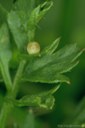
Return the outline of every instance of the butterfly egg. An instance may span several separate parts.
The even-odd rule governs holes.
[[[27,50],[28,54],[33,55],[41,53],[40,52],[40,46],[38,42],[29,42],[27,46]]]

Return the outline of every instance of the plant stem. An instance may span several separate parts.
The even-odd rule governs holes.
[[[9,71],[8,67],[7,67],[2,63],[0,61],[0,65],[1,69],[0,67],[1,71],[4,81],[5,84],[8,92],[10,92],[12,88],[12,83]]]
[[[12,90],[11,89],[9,93],[8,91],[8,93],[3,104],[2,109],[0,113],[0,128],[5,128],[8,115],[9,115],[13,107],[13,104],[14,103],[10,102],[10,98],[15,99],[18,91],[19,86],[18,82],[19,83],[23,70],[25,65],[25,61],[21,61],[16,74],[15,77],[14,81],[12,87],[13,85]],[[8,99],[9,97],[9,101]]]
[[[7,118],[9,114],[12,109],[13,105],[9,102],[4,102],[0,115],[0,128],[5,128],[6,122],[7,122]]]
[[[16,75],[14,79],[13,85],[12,92],[13,97],[16,97],[18,91],[20,78],[21,78],[22,74],[26,61],[25,62],[24,60],[20,62]]]

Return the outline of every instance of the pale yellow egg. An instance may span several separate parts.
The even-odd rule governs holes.
[[[30,55],[39,54],[40,52],[40,46],[38,42],[29,42],[27,46],[27,51]]]

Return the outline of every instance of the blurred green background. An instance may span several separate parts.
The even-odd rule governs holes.
[[[54,4],[53,6],[44,19],[40,23],[37,30],[36,39],[37,40],[41,43],[42,47],[43,47],[48,44],[55,40],[57,37],[61,37],[60,45],[59,48],[67,44],[77,42],[80,48],[85,48],[85,0],[54,0]],[[67,125],[68,120],[70,120],[71,116],[72,118],[74,114],[78,105],[85,95],[85,52],[81,55],[80,59],[80,62],[77,67],[72,70],[71,72],[67,74],[70,78],[71,81],[71,85],[69,86],[65,84],[63,84],[59,90],[55,95],[56,99],[56,103],[53,111],[48,114],[44,114],[46,115],[40,117],[41,122],[45,123],[44,128],[57,128],[58,126],[58,124],[63,124],[65,121]],[[84,121],[83,123],[85,123]],[[85,113],[84,114],[85,116]]]

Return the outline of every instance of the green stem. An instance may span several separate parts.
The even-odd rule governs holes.
[[[2,63],[0,61],[0,65],[1,69],[0,67],[1,71],[4,81],[5,84],[8,92],[10,92],[12,88],[12,83],[9,71],[8,66],[7,67]]]
[[[25,61],[21,61],[23,62],[20,62],[20,64],[18,68],[17,73],[16,73],[14,81],[12,87],[13,85],[12,91],[11,89],[9,93],[8,91],[8,93],[3,104],[2,109],[0,113],[0,128],[5,128],[8,115],[9,115],[13,107],[13,103],[12,102],[11,103],[9,99],[8,101],[8,97],[10,100],[10,98],[15,99],[18,91],[19,85],[20,84],[18,84],[20,79],[25,65]],[[8,77],[3,77],[5,82],[6,80],[7,79],[4,79]]]
[[[18,91],[20,78],[21,78],[22,74],[26,61],[22,60],[24,61],[21,61],[18,69],[13,83],[12,93],[13,97],[16,97]]]
[[[0,113],[0,128],[5,128],[5,126],[7,122],[7,118],[9,114],[12,109],[13,105],[12,104],[8,102],[4,102],[2,109]]]

